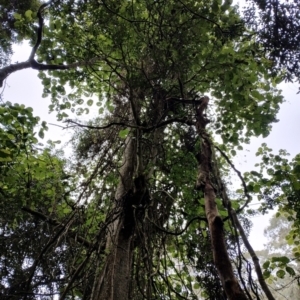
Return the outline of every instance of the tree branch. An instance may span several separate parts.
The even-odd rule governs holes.
[[[0,89],[3,85],[4,81],[10,74],[20,70],[25,69],[31,68],[35,70],[43,71],[48,70],[61,70],[72,69],[81,66],[86,66],[91,64],[100,59],[96,57],[88,61],[83,61],[67,65],[59,65],[41,64],[37,62],[34,58],[39,47],[42,41],[42,34],[44,22],[42,15],[43,10],[52,3],[52,0],[42,4],[37,13],[39,25],[37,31],[37,40],[35,44],[27,61],[9,65],[0,69]]]
[[[275,300],[268,287],[264,279],[257,255],[256,254],[249,242],[245,232],[237,216],[237,212],[239,212],[243,210],[247,204],[251,201],[251,197],[248,193],[246,184],[242,176],[240,171],[238,171],[228,157],[218,146],[214,145],[214,146],[221,154],[234,171],[235,171],[242,182],[244,189],[244,193],[248,199],[244,205],[236,212],[231,206],[230,200],[228,199],[226,191],[223,189],[222,193],[224,198],[224,196],[227,198],[226,201],[228,205],[228,212],[234,225],[238,230],[245,246],[251,256],[260,285],[269,300]]]
[[[193,218],[186,224],[186,225],[184,229],[178,232],[172,232],[160,227],[148,217],[147,218],[157,229],[167,234],[178,236],[185,232],[193,221],[198,220],[207,222],[207,219],[202,217],[197,216]]]
[[[36,43],[33,48],[30,55],[28,60],[31,61],[33,60],[37,50],[39,47],[41,43],[42,39],[42,33],[44,22],[44,18],[43,20],[42,14],[43,10],[49,5],[51,4],[52,0],[49,1],[41,5],[39,9],[37,14],[38,20],[39,25],[37,31],[37,39]]]
[[[275,300],[265,281],[259,262],[259,260],[255,252],[250,244],[242,226],[239,221],[237,217],[236,213],[234,209],[231,209],[231,215],[235,225],[239,232],[242,238],[243,242],[251,257],[253,262],[258,279],[259,282],[265,294],[269,300]]]
[[[149,127],[140,126],[126,123],[122,122],[113,122],[103,126],[84,125],[70,119],[69,119],[64,122],[70,123],[83,128],[93,129],[100,130],[108,128],[112,126],[120,126],[132,128],[139,129],[143,130],[143,132],[150,132],[155,129],[162,127],[174,122],[183,123],[189,125],[194,125],[194,122],[189,120],[186,118],[173,118],[171,119],[170,119],[160,123],[160,124]]]
[[[218,146],[214,145],[214,146],[221,154],[225,159],[227,162],[236,173],[240,179],[242,183],[244,191],[244,195],[246,196],[247,200],[245,204],[240,208],[238,209],[236,213],[238,214],[240,212],[251,202],[252,198],[249,194],[248,191],[245,181],[240,171],[236,169],[234,165],[230,160],[229,158]]]
[[[0,87],[4,86],[3,85],[4,80],[12,73],[23,69],[30,68],[31,66],[30,62],[28,61],[24,62],[18,63],[15,64],[12,64],[1,69],[0,70]]]
[[[54,219],[52,219],[45,215],[41,213],[31,209],[27,207],[22,207],[22,210],[29,213],[34,216],[50,224],[50,225],[62,227],[64,228],[66,226]],[[82,237],[77,235],[77,233],[76,232],[68,231],[68,235],[75,239],[77,241],[81,244],[88,248],[91,246],[91,243]]]

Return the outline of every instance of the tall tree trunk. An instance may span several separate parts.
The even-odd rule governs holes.
[[[208,105],[209,97],[202,97],[202,103],[196,108],[197,122],[196,124],[198,133],[202,139],[197,182],[197,188],[201,189],[204,193],[205,205],[205,210],[211,236],[213,256],[215,265],[218,271],[224,289],[226,294],[230,300],[246,300],[247,298],[235,277],[226,246],[223,229],[223,221],[219,215],[215,199],[216,197],[212,183],[210,174],[212,174],[212,144],[205,128],[207,123],[209,123],[204,114],[204,111]]]
[[[131,285],[133,256],[136,243],[135,233],[136,231],[135,225],[136,219],[135,209],[141,204],[146,205],[145,201],[149,198],[146,182],[151,176],[153,171],[153,167],[147,169],[147,174],[144,174],[145,169],[148,164],[152,165],[156,163],[159,142],[162,138],[163,128],[155,129],[151,135],[153,142],[151,150],[142,149],[141,144],[142,132],[136,129],[133,137],[130,133],[125,141],[125,148],[123,154],[122,166],[120,169],[120,180],[115,195],[115,201],[114,213],[116,220],[111,223],[108,228],[106,247],[107,256],[104,263],[99,260],[99,272],[94,282],[93,290],[91,300],[125,300],[129,298]],[[148,121],[150,125],[157,124],[162,118],[164,111],[164,98],[157,98],[153,109],[148,112],[150,120]],[[132,100],[131,105],[131,115],[138,124],[140,116],[138,116],[139,104]],[[145,166],[144,155],[148,155],[149,160]],[[151,287],[148,292],[151,294]]]
[[[135,167],[136,155],[136,140],[130,135],[126,138],[122,166],[120,169],[120,180],[115,195],[115,205],[114,210],[116,218],[108,227],[106,247],[107,256],[104,264],[100,262],[98,267],[102,269],[99,275],[95,280],[91,300],[112,300],[127,299],[129,292],[133,250],[133,228],[134,226],[132,202],[133,196],[132,190],[133,186],[133,176]]]

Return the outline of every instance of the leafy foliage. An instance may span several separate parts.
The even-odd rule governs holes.
[[[299,62],[299,47],[300,37],[299,33],[300,25],[299,5],[298,1],[281,1],[259,0],[248,1],[248,7],[245,13],[245,17],[246,21],[257,34],[259,43],[268,56],[273,62],[273,72],[275,73],[279,71],[283,68],[283,76],[287,81],[291,81],[296,78],[299,82],[300,69]]]
[[[12,53],[12,45],[13,43],[22,41],[25,38],[31,37],[32,31],[26,26],[30,22],[36,17],[36,13],[40,5],[40,1],[36,0],[21,0],[17,1],[3,0],[0,5],[0,27],[0,66],[5,65],[6,61],[8,55]]]
[[[299,290],[299,284],[296,283],[299,281],[299,264],[292,253],[293,245],[286,243],[286,239],[288,236],[292,226],[292,222],[288,221],[285,214],[281,214],[279,217],[278,213],[271,218],[269,226],[265,230],[265,234],[268,238],[269,243],[265,250],[260,251],[258,254],[261,258],[260,258],[263,262],[264,274],[268,281],[276,292],[276,298],[281,299],[288,297],[297,297]]]
[[[251,275],[251,266],[241,251],[241,235],[245,244],[246,235],[241,233],[234,209],[242,210],[250,203],[252,194],[264,200],[262,211],[279,204],[279,199],[288,199],[288,203],[280,204],[280,210],[292,212],[298,209],[298,159],[289,164],[283,157],[284,152],[272,157],[266,145],[259,149],[262,159],[260,174],[254,171],[243,177],[238,172],[244,186],[243,194],[231,203],[222,178],[229,173],[229,166],[236,170],[230,160],[251,137],[269,134],[283,98],[276,86],[284,78],[274,68],[274,64],[260,49],[255,39],[247,35],[248,30],[231,1],[132,1],[54,1],[44,4],[37,14],[37,41],[27,62],[1,69],[0,75],[5,78],[12,72],[28,67],[37,69],[44,88],[43,97],[51,97],[50,111],[56,111],[58,119],[66,121],[67,126],[76,128],[73,139],[74,157],[69,163],[51,149],[38,150],[34,129],[38,122],[31,110],[22,106],[7,104],[1,107],[1,178],[0,195],[3,201],[0,231],[3,243],[1,269],[4,274],[1,287],[3,295],[17,299],[20,295],[26,299],[57,294],[63,299],[104,299],[110,297],[121,299],[196,299],[201,296],[210,299],[222,299],[228,285],[216,263],[217,257],[229,256],[246,299],[258,298],[260,292]],[[270,267],[279,268],[277,276],[283,277],[283,268],[292,275],[285,257],[276,257],[265,269]],[[69,112],[76,113],[78,118],[91,110],[98,111],[99,116],[85,123],[69,119]],[[34,20],[35,15],[28,11],[13,15],[23,25]],[[205,178],[215,196],[211,204],[219,209],[211,209],[207,202],[207,192],[200,178]],[[225,237],[225,253],[213,242],[213,229]],[[204,99],[203,94],[211,94],[212,105],[203,108]],[[246,231],[251,227],[245,214],[241,219]],[[210,156],[208,173],[203,175],[203,164]],[[38,136],[43,137],[47,125],[43,122]],[[268,177],[264,177],[264,168],[269,164],[267,171]],[[219,210],[212,223],[211,215]],[[294,223],[295,229],[299,225],[297,216]],[[27,28],[31,33],[32,23]],[[279,186],[282,193],[276,194]]]
[[[32,108],[27,108],[23,105],[13,104],[9,103],[5,103],[0,106],[0,122],[1,120],[0,137],[1,144],[0,153],[0,162],[12,162],[17,155],[20,151],[24,151],[31,143],[37,143],[37,140],[33,131],[34,127],[38,124],[39,118],[32,115]],[[47,127],[45,122],[42,122],[42,125],[38,135],[43,136],[44,131]]]

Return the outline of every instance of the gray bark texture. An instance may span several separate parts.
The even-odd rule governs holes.
[[[108,300],[127,299],[129,294],[131,271],[133,248],[133,236],[132,232],[134,225],[134,220],[129,219],[134,216],[132,212],[133,208],[131,204],[132,196],[131,192],[133,185],[133,175],[135,166],[136,154],[136,144],[134,139],[130,135],[126,138],[122,166],[120,169],[120,180],[115,195],[116,204],[115,205],[117,218],[112,222],[108,228],[106,248],[107,255],[106,260],[99,275],[94,284],[92,296],[91,300],[98,300],[103,299]]]

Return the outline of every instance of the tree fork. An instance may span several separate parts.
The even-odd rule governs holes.
[[[94,63],[99,60],[97,58],[93,58],[87,61],[81,61],[77,62],[67,65],[46,64],[38,63],[34,58],[36,53],[39,48],[42,41],[42,36],[44,23],[44,19],[42,15],[43,11],[52,3],[52,0],[41,5],[37,13],[38,20],[37,37],[37,41],[33,47],[29,57],[27,61],[23,62],[14,63],[0,69],[0,88],[3,87],[3,84],[6,78],[11,74],[18,71],[29,68],[40,71],[64,70],[74,69],[78,67],[88,66]]]
[[[202,101],[200,105],[196,107],[196,124],[197,130],[203,141],[201,147],[197,183],[197,188],[203,190],[205,202],[205,210],[211,236],[212,249],[214,262],[219,274],[225,292],[229,299],[234,300],[246,300],[248,299],[239,284],[234,274],[233,270],[227,250],[225,240],[223,228],[223,221],[219,215],[215,199],[216,197],[213,186],[211,182],[209,174],[212,173],[212,152],[210,139],[204,127],[210,122],[204,115],[204,111],[207,107],[210,98],[206,97],[201,98]]]

